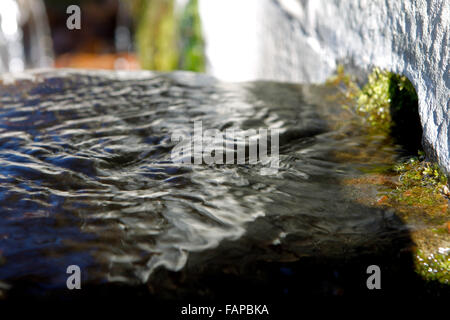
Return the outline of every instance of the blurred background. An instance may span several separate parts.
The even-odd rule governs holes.
[[[197,0],[1,0],[0,11],[0,72],[19,72],[28,68],[52,67],[63,68],[84,68],[130,70],[145,69],[167,71],[176,69],[203,72],[205,68],[205,53]],[[81,30],[69,30],[65,24],[71,13],[65,12],[70,5],[78,5],[81,9]]]

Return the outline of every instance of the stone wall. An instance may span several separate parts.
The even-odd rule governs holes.
[[[207,45],[207,56],[212,74],[223,79],[219,72],[221,65],[227,64],[227,74],[236,74],[235,78],[228,78],[224,80],[244,80],[261,79],[302,82],[322,82],[335,70],[337,63],[347,64],[357,70],[366,72],[375,66],[408,76],[415,87],[419,98],[419,111],[424,132],[424,146],[429,156],[435,159],[450,173],[450,139],[449,134],[450,98],[449,40],[450,32],[450,2],[442,0],[269,0],[260,0],[252,6],[243,7],[252,21],[256,21],[256,25],[247,26],[243,22],[244,35],[250,28],[258,41],[236,42],[240,35],[236,28],[230,28],[226,38],[220,37],[217,30],[240,21],[225,15],[210,16],[215,12],[205,10],[205,2],[217,2],[221,0],[201,0],[200,7]],[[257,54],[251,58],[246,53],[240,56],[248,60],[233,64],[227,57],[237,57],[239,52],[253,52]],[[225,54],[214,49],[220,40],[228,52]],[[252,66],[245,74],[239,66],[246,63]],[[240,10],[235,1],[229,1],[229,6],[236,6],[235,10]]]

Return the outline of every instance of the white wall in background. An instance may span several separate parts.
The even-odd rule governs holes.
[[[261,56],[258,52],[261,39],[260,30],[261,2],[266,0],[199,0],[199,8],[206,45],[207,67],[209,72],[220,79],[227,81],[243,81],[255,78],[260,61],[257,59]]]

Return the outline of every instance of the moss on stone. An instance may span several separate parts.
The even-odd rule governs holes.
[[[404,162],[399,163],[395,166],[395,170],[399,176],[399,185],[387,194],[391,202],[396,202],[401,205],[413,206],[422,209],[429,214],[438,216],[442,214],[446,214],[448,210],[448,201],[442,193],[447,184],[447,177],[436,164],[425,161],[423,155],[418,158],[412,158]]]
[[[418,100],[414,87],[406,77],[375,68],[369,76],[366,84],[361,89],[356,83],[345,71],[343,67],[339,65],[336,75],[330,78],[327,82],[340,86],[344,92],[344,100],[340,100],[344,107],[357,115],[368,127],[369,132],[387,134],[391,135],[396,143],[400,145],[411,154],[419,149],[420,158],[413,157],[406,161],[398,163],[395,167],[400,183],[398,187],[388,193],[389,200],[404,204],[421,207],[429,212],[433,212],[442,207],[446,206],[447,202],[440,191],[447,185],[447,178],[437,165],[426,161],[423,153],[420,149],[420,141],[422,134],[422,130],[418,113]]]
[[[422,276],[425,279],[429,281],[437,281],[444,284],[450,284],[450,253],[442,254],[434,254],[426,255],[419,250],[415,253],[415,266],[416,272]]]
[[[343,89],[345,100],[343,106],[347,109],[357,114],[368,125],[371,131],[391,133],[394,138],[402,136],[398,141],[415,148],[414,152],[418,150],[422,134],[422,130],[418,113],[418,102],[417,95],[413,86],[409,80],[404,76],[398,75],[388,71],[376,68],[369,74],[367,82],[361,89],[351,76],[345,73],[344,68],[341,64],[337,69],[336,75],[328,79],[327,83],[338,85]]]
[[[376,67],[368,77],[368,82],[357,94],[355,108],[356,112],[363,117],[372,128],[376,128],[383,131],[388,131],[393,123],[390,114],[390,96],[389,92],[390,82],[390,73],[386,71],[382,71]]]
[[[418,113],[418,102],[415,89],[406,77],[377,69],[371,73],[366,84],[361,89],[340,65],[336,75],[329,79],[328,83],[338,85],[343,91],[337,101],[364,123],[368,135],[384,137],[384,141],[402,146],[408,156],[402,161],[392,159],[378,168],[370,168],[369,172],[361,177],[346,180],[343,184],[352,186],[361,193],[356,201],[369,205],[394,208],[401,218],[411,224],[419,223],[423,228],[411,232],[418,249],[414,251],[415,269],[424,279],[445,284],[450,284],[450,253],[448,249],[448,233],[450,232],[448,190],[447,186],[448,180],[437,164],[426,161],[425,154],[419,150],[419,157],[409,156],[420,148],[422,130]],[[364,161],[365,157],[355,152],[351,154],[337,155],[349,161]],[[375,187],[375,192],[371,194],[360,190],[372,190]]]

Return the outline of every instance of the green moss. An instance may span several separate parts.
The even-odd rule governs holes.
[[[409,80],[404,76],[398,75],[375,67],[369,76],[366,84],[361,89],[356,83],[348,74],[346,74],[342,65],[338,66],[336,75],[330,78],[327,82],[340,86],[343,89],[346,102],[343,104],[345,108],[355,113],[368,125],[370,130],[374,131],[390,133],[394,138],[402,136],[407,138],[398,140],[406,142],[413,140],[415,142],[406,144],[411,145],[414,151],[416,151],[420,142],[422,131],[418,114],[418,104],[417,95],[414,88]]]
[[[365,118],[365,119],[372,127],[383,131],[387,131],[390,129],[392,120],[390,114],[390,96],[389,92],[390,80],[390,73],[386,71],[382,71],[376,67],[373,72],[369,75],[367,84],[358,92],[356,99],[355,109],[358,114]]]
[[[439,192],[447,183],[447,177],[440,169],[436,164],[424,161],[423,155],[419,158],[411,158],[406,162],[398,164],[395,169],[400,175],[400,179],[401,183],[404,188],[410,188],[416,186],[421,186],[428,187],[435,192]]]
[[[360,88],[354,80],[349,74],[345,73],[344,67],[342,65],[338,65],[336,72],[336,74],[327,79],[326,83],[330,85],[337,86],[341,89],[342,96],[338,95],[333,97],[333,100],[336,100],[341,103],[344,108],[348,110],[354,110],[355,101],[358,96],[360,92]]]
[[[443,226],[445,227],[440,227],[432,229],[432,232],[439,235],[445,235],[445,236],[449,233],[447,227],[448,226]]]
[[[418,158],[412,158],[404,162],[399,163],[393,168],[399,176],[399,183],[395,188],[387,190],[385,194],[389,199],[389,202],[396,207],[400,212],[405,211],[409,211],[408,207],[412,207],[423,210],[428,215],[437,219],[442,216],[446,215],[448,211],[448,202],[442,192],[447,183],[447,177],[436,164],[425,161],[423,154]]]
[[[416,221],[434,228],[430,231],[414,232],[415,241],[421,249],[414,254],[416,272],[426,280],[439,282],[445,284],[450,284],[450,252],[446,251],[437,253],[433,253],[437,248],[437,244],[432,242],[441,237],[446,239],[448,232],[449,200],[442,194],[448,182],[447,177],[436,164],[426,161],[424,153],[419,151],[419,156],[410,158],[393,166],[387,165],[380,166],[378,175],[371,167],[371,174],[346,182],[349,184],[361,186],[368,184],[379,186],[378,191],[382,196],[376,201],[376,205],[393,207],[399,215],[409,223]],[[418,99],[414,88],[406,77],[376,68],[369,76],[366,84],[361,89],[349,75],[345,74],[343,67],[339,65],[336,75],[329,79],[328,83],[339,86],[342,90],[342,99],[338,98],[339,102],[365,124],[369,135],[375,134],[381,137],[391,137],[397,145],[401,145],[408,155],[420,149],[422,130],[418,113]],[[398,176],[398,180],[392,177],[394,173]],[[421,236],[421,232],[426,236]]]
[[[409,155],[421,148],[420,143],[422,134],[422,130],[418,113],[418,100],[414,87],[406,77],[375,68],[369,76],[366,84],[361,89],[349,75],[345,74],[343,66],[338,66],[337,74],[329,79],[328,83],[340,86],[343,92],[344,99],[340,100],[343,106],[355,114],[366,125],[370,134],[381,134],[392,137],[397,145],[401,145],[406,154]],[[448,201],[442,194],[442,190],[447,183],[447,178],[437,165],[426,161],[423,152],[419,158],[412,158],[395,166],[394,170],[399,176],[399,185],[395,187],[389,187],[384,195],[388,197],[387,204],[394,206],[401,211],[409,211],[412,206],[437,217],[448,212]]]
[[[446,284],[450,284],[450,253],[444,254],[431,254],[427,256],[420,251],[417,251],[415,258],[415,264],[416,272],[422,276],[425,279],[429,281],[437,281]]]

